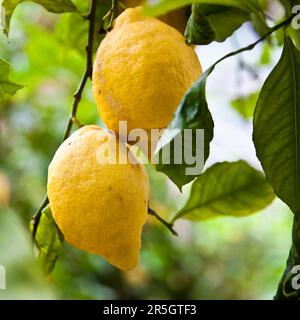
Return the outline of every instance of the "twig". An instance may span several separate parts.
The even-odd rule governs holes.
[[[247,46],[232,52],[224,56],[215,62],[209,69],[214,69],[215,66],[221,62],[228,58],[236,55],[246,51],[249,51],[255,48],[258,44],[262,42],[275,32],[285,26],[289,25],[297,14],[293,14],[283,21],[275,26],[268,32],[263,36],[253,43]]]
[[[152,215],[153,216],[165,226],[168,228],[173,235],[178,236],[178,234],[173,228],[173,224],[166,221],[161,217],[152,209],[148,207],[148,211],[149,215]]]
[[[73,100],[71,112],[63,137],[62,141],[64,141],[70,136],[74,121],[76,117],[77,112],[87,80],[92,78],[93,62],[93,51],[95,23],[95,16],[97,0],[91,0],[88,14],[86,18],[89,22],[88,40],[86,48],[86,67],[83,75],[76,91],[73,97]],[[48,205],[49,201],[47,194],[41,205],[36,212],[32,218],[31,223],[33,226],[32,233],[32,237],[35,243],[35,238],[38,226],[41,216],[43,209]]]

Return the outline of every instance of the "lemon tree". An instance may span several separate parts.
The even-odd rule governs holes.
[[[299,16],[292,8],[298,1],[277,1],[284,9],[284,16],[270,23],[267,1],[207,0],[190,1],[186,0],[174,1],[168,0],[143,3],[139,1],[107,1],[100,6],[98,0],[91,0],[88,12],[83,11],[70,0],[33,1],[54,13],[69,13],[69,19],[63,21],[61,26],[76,34],[70,45],[76,47],[76,43],[86,43],[84,72],[73,98],[71,111],[60,146],[57,150],[49,167],[47,195],[31,221],[32,238],[46,273],[51,272],[62,248],[64,240],[75,247],[92,254],[99,255],[121,270],[130,270],[138,264],[143,227],[148,215],[152,215],[175,235],[174,223],[180,219],[199,221],[227,216],[243,217],[261,210],[270,205],[276,196],[286,203],[294,214],[293,242],[286,270],[279,285],[276,299],[299,299],[300,291],[292,285],[293,266],[300,264],[300,236],[299,131],[299,93],[297,89],[300,76],[299,34],[296,29]],[[194,176],[186,176],[186,169],[191,165],[186,161],[178,165],[175,155],[171,153],[171,164],[155,163],[155,169],[165,174],[180,190],[191,181],[191,191],[184,206],[175,213],[172,221],[167,221],[151,208],[149,201],[148,178],[141,163],[111,164],[99,163],[96,154],[106,140],[109,147],[118,135],[118,124],[122,121],[127,121],[130,129],[142,128],[146,130],[166,128],[175,129],[181,134],[188,128],[194,135],[199,129],[204,131],[202,156],[205,162],[209,157],[215,126],[206,95],[207,81],[223,61],[253,49],[262,42],[269,46],[273,39],[282,50],[281,58],[263,85],[257,103],[244,114],[251,118],[253,112],[253,141],[265,175],[242,161],[218,163]],[[194,46],[224,41],[242,26],[244,22],[250,22],[258,37],[256,41],[222,57],[206,70],[202,71]],[[86,88],[93,95],[100,114],[102,126],[86,126],[79,115],[80,103]],[[0,99],[4,100],[18,92],[22,87],[9,79],[9,63],[0,59]],[[2,24],[7,35],[15,8],[25,1],[4,1],[2,3]],[[0,175],[0,205],[7,205],[11,193],[6,179]],[[129,146],[120,141],[116,144],[122,156],[132,155]],[[175,143],[176,136],[160,144],[158,154]],[[195,153],[199,147],[194,140],[188,147],[190,153]],[[81,19],[87,23],[84,27],[80,24]],[[86,86],[91,80],[92,88]]]

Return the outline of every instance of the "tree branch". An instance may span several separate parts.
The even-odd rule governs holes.
[[[91,0],[88,14],[86,18],[89,22],[88,40],[86,48],[86,67],[83,75],[76,91],[73,96],[72,108],[66,128],[63,137],[62,142],[66,140],[70,135],[73,127],[74,119],[76,119],[77,112],[87,80],[92,78],[93,64],[93,53],[95,22],[95,17],[97,0]],[[32,233],[32,237],[35,243],[35,238],[38,226],[41,216],[43,209],[48,205],[49,201],[47,194],[41,205],[36,212],[31,221],[32,226],[33,224]]]
[[[228,58],[236,55],[246,51],[249,51],[255,48],[258,44],[262,42],[270,36],[275,32],[285,26],[289,25],[297,14],[293,14],[280,23],[276,25],[268,32],[263,36],[253,43],[249,45],[232,52],[226,55],[215,62],[209,69],[214,69],[216,65]]]
[[[165,226],[166,226],[173,235],[178,236],[178,234],[173,228],[173,223],[170,223],[166,221],[161,217],[152,209],[148,207],[148,214],[153,216]]]

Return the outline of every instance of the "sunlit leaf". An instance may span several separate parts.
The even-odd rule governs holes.
[[[36,243],[38,251],[38,257],[41,262],[44,273],[47,275],[52,272],[56,261],[61,250],[63,246],[63,237],[54,220],[51,211],[50,206],[47,206],[43,211],[38,227],[35,238]]]
[[[51,12],[58,13],[69,12],[73,12],[77,10],[76,7],[71,0],[30,0],[33,2],[41,5]],[[4,27],[4,33],[8,33],[9,29],[10,21],[14,11],[19,4],[29,0],[3,0],[1,10],[4,10],[4,12],[1,16],[5,20],[1,22]]]
[[[242,115],[243,118],[248,119],[252,117],[254,113],[255,106],[258,99],[259,93],[255,92],[246,96],[241,96],[232,101],[231,103],[233,107],[238,113]]]
[[[296,48],[290,38],[286,38],[282,55],[278,63],[266,81],[264,85],[257,104],[254,117],[254,135],[253,137],[258,157],[262,164],[268,180],[273,187],[277,196],[289,205],[289,206],[295,213],[300,211],[300,93],[299,89],[300,83],[300,53]]]
[[[9,80],[10,65],[5,61],[1,59],[0,60],[0,101],[7,97],[12,95],[16,93],[19,89],[23,88],[23,86],[17,84]]]
[[[174,220],[181,218],[197,221],[226,216],[241,217],[249,215],[261,210],[268,206],[274,200],[274,193],[272,189],[265,179],[262,173],[256,170],[243,161],[239,161],[232,163],[225,162],[216,164],[208,169],[199,177],[195,181],[192,187],[190,197],[185,205],[176,215]]]
[[[61,16],[56,25],[55,33],[64,48],[71,48],[76,50],[85,56],[86,54],[85,48],[86,46],[88,35],[88,21],[81,16],[76,14],[68,13]],[[94,44],[93,48],[95,52],[104,36],[105,35],[98,32],[101,30],[103,22],[103,18],[108,11],[110,9],[111,5],[110,1],[106,1],[98,0],[97,2],[95,23],[94,36]]]

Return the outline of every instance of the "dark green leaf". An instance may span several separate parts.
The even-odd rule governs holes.
[[[19,89],[23,88],[23,86],[17,84],[9,80],[9,76],[10,66],[7,62],[1,59],[0,60],[0,101],[7,97],[12,95],[16,93]]]
[[[199,4],[199,9],[202,14],[207,18],[211,26],[215,32],[215,41],[221,42],[225,40],[234,33],[233,32],[240,28],[242,24],[250,19],[248,12],[234,7],[225,6],[217,5]]]
[[[38,257],[41,262],[44,273],[47,275],[51,273],[54,267],[59,254],[63,246],[63,237],[54,220],[52,216],[50,206],[47,206],[43,211],[38,227],[35,238],[38,251]]]
[[[296,48],[290,38],[286,38],[282,55],[278,63],[266,81],[264,85],[257,104],[254,116],[254,135],[253,137],[258,157],[262,164],[268,180],[273,187],[277,196],[289,205],[289,206],[295,213],[300,211],[300,93],[299,89],[300,83],[300,53]]]
[[[225,40],[245,22],[249,19],[249,14],[245,11],[232,7],[216,5],[200,4],[194,4],[192,7],[192,14],[188,22],[185,37],[188,44],[192,44],[205,45],[215,41],[221,42]]]
[[[73,4],[71,0],[31,0],[31,1],[41,5],[51,12],[58,13],[69,12],[73,12],[77,10],[76,6]],[[3,0],[2,5],[2,10],[4,10],[4,14],[3,16],[5,21],[2,21],[2,25],[4,26],[4,32],[7,34],[9,30],[9,26],[11,18],[15,9],[19,4],[29,0]]]
[[[195,3],[192,7],[192,13],[188,21],[187,26],[185,32],[185,39],[187,44],[204,45],[208,44],[215,40],[216,36],[215,30],[214,30],[209,21],[205,16],[205,15],[201,13],[201,6]]]
[[[263,174],[251,167],[245,161],[240,161],[232,163],[225,162],[216,164],[210,168],[197,178],[193,184],[190,196],[186,204],[175,216],[174,221],[181,218],[198,221],[225,216],[241,217],[249,215],[261,210],[268,206],[274,200],[274,194],[272,189],[265,179]]]
[[[193,133],[193,138],[192,145],[186,144],[183,143],[182,150],[182,154],[191,154],[196,155],[200,150],[197,149],[195,135],[197,129],[204,129],[204,154],[202,154],[204,162],[206,161],[209,155],[210,143],[213,138],[213,133],[214,125],[212,117],[207,104],[205,91],[207,78],[213,70],[214,66],[205,72],[194,84],[185,95],[177,111],[174,119],[168,129],[179,129],[179,134],[183,136],[185,129],[192,129]],[[169,177],[180,189],[186,184],[194,180],[197,177],[193,175],[187,175],[187,169],[193,167],[185,162],[182,164],[176,164],[173,145],[176,140],[176,136],[169,141],[163,144],[161,148],[156,155],[156,160],[158,164],[156,166],[157,170],[162,172],[169,176]],[[170,148],[171,154],[171,159],[170,164],[163,164],[161,159],[163,151],[168,148]]]

